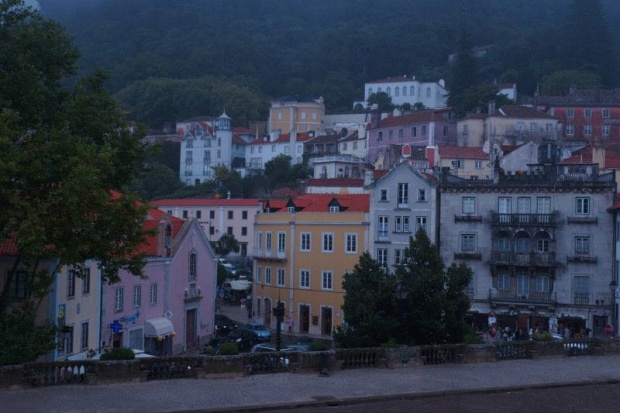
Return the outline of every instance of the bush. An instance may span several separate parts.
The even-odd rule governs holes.
[[[105,352],[101,355],[100,360],[131,360],[135,359],[135,355],[132,349],[127,348],[123,347],[113,348]]]
[[[239,347],[237,343],[231,342],[227,342],[229,343],[223,343],[220,347],[220,354],[223,355],[238,355],[239,353]]]
[[[532,335],[532,339],[536,341],[551,341],[551,334],[548,332],[544,332],[540,333],[535,333]]]
[[[395,348],[399,347],[399,344],[397,343],[395,338],[391,338],[386,342],[381,344],[381,347],[386,348]]]
[[[328,348],[326,344],[322,342],[318,341],[312,341],[314,342],[310,342],[308,346],[308,351],[323,351],[328,350]]]
[[[469,344],[483,344],[484,340],[476,334],[474,330],[471,328],[469,328],[465,335],[463,339],[464,343]]]

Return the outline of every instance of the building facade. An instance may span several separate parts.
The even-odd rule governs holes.
[[[343,295],[342,282],[344,273],[353,269],[363,251],[368,250],[368,195],[302,195],[287,202],[279,201],[265,204],[262,212],[256,216],[254,263],[253,304],[254,315],[265,325],[274,329],[276,322],[271,313],[279,301],[284,303],[287,317],[293,318],[295,332],[331,337],[333,329],[342,324],[344,317],[342,313]]]
[[[293,131],[301,133],[319,130],[322,126],[322,119],[325,114],[325,107],[322,97],[309,97],[287,96],[275,99],[272,101],[269,113],[268,129],[269,133],[274,132],[278,134],[287,134]]]
[[[364,94],[364,99],[366,103],[370,96],[376,93],[383,92],[390,96],[394,105],[402,105],[407,103],[412,107],[417,104],[422,104],[426,108],[441,108],[446,107],[449,92],[445,86],[445,81],[442,79],[436,82],[421,82],[415,79],[415,77],[397,76],[365,83]]]
[[[474,277],[468,291],[472,301],[471,310],[483,327],[488,313],[497,315],[501,327],[528,329],[539,327],[553,331],[569,327],[573,333],[589,328],[594,336],[603,336],[605,325],[611,322],[610,287],[613,271],[613,242],[609,229],[614,227],[613,219],[607,210],[613,203],[616,189],[612,174],[599,175],[597,164],[568,165],[539,164],[522,173],[495,175],[494,179],[474,181],[443,175],[440,187],[441,199],[440,250],[446,264],[464,262],[472,268]]]

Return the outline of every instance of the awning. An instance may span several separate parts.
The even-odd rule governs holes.
[[[245,280],[236,280],[231,282],[230,281],[231,289],[234,290],[240,291],[249,289],[251,287],[251,283],[249,281]]]
[[[152,337],[165,336],[169,335],[173,333],[174,329],[172,322],[168,318],[162,317],[150,319],[145,322],[144,327],[144,333],[145,337]]]

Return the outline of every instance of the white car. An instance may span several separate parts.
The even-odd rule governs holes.
[[[232,275],[236,275],[237,271],[235,266],[228,262],[224,259],[223,258],[219,258],[218,260],[221,265]]]
[[[131,349],[134,353],[136,359],[143,358],[155,358],[155,356],[146,353],[142,350],[138,349]],[[91,360],[100,360],[101,354],[103,353],[99,353],[91,358]]]

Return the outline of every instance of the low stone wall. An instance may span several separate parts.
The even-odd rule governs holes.
[[[149,358],[126,361],[87,361],[43,363],[30,363],[18,366],[0,366],[0,388],[65,385],[80,383],[89,384],[187,378],[205,379],[223,377],[232,377],[253,374],[285,372],[296,373],[319,373],[326,374],[344,369],[421,367],[430,364],[455,363],[486,363],[512,359],[578,356],[583,355],[607,355],[620,354],[620,339],[581,339],[569,341],[525,341],[503,342],[492,345],[470,345],[404,346],[396,348],[373,348],[341,349],[317,352],[294,352],[243,354],[235,356],[205,356]]]

